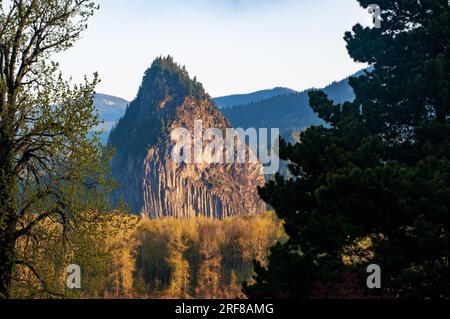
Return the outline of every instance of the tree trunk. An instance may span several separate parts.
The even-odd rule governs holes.
[[[0,243],[0,299],[10,297],[10,290],[12,275],[15,259],[15,241],[13,232],[6,231],[5,234],[1,234]],[[2,233],[3,233],[3,226],[2,228]]]
[[[16,201],[17,179],[12,172],[11,158],[8,145],[4,138],[0,143],[1,150],[0,155],[0,298],[8,298],[10,294],[11,279],[15,260],[15,244],[16,240],[15,236],[17,219],[16,212],[17,205]]]
[[[5,204],[2,198],[0,201],[1,214],[0,225],[0,298],[9,298],[9,293],[12,273],[15,261],[15,241],[16,243],[15,234],[16,227],[15,210],[14,205]],[[5,188],[1,184],[0,196],[3,197],[5,192]]]

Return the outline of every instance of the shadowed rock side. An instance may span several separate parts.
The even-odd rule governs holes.
[[[172,157],[172,151],[175,145],[170,136],[173,129],[187,128],[194,137],[194,121],[199,120],[203,121],[203,129],[216,128],[223,130],[231,126],[207,95],[200,84],[189,79],[187,72],[174,64],[171,58],[156,60],[147,72],[137,97],[130,105],[124,117],[113,131],[110,138],[110,144],[117,150],[112,165],[113,174],[119,184],[119,188],[115,195],[116,202],[121,198],[127,203],[134,213],[141,213],[153,218],[171,217],[184,218],[199,216],[222,219],[231,216],[254,215],[265,211],[265,204],[258,198],[257,187],[263,185],[262,164],[208,164],[204,162],[196,164],[177,163]],[[247,154],[249,149],[245,145]]]

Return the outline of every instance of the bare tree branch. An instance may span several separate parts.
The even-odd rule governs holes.
[[[64,295],[60,293],[55,292],[48,288],[48,286],[46,282],[39,274],[32,264],[23,260],[16,260],[14,264],[19,265],[27,267],[39,281],[42,287],[43,292],[56,297],[64,298]]]

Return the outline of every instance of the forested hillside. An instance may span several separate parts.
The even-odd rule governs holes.
[[[292,131],[300,131],[312,125],[321,125],[325,122],[320,119],[310,106],[309,101],[308,94],[311,90],[298,93],[292,93],[281,95],[255,102],[238,105],[229,108],[225,108],[223,111],[234,127],[251,128],[280,128],[281,135],[285,138],[291,140]],[[348,79],[332,83],[324,89],[331,99],[338,103],[346,101],[352,101],[355,97],[352,89],[348,83]],[[362,71],[354,75],[357,76],[362,75]]]
[[[214,101],[218,107],[222,109],[232,107],[237,105],[253,103],[272,98],[276,96],[285,95],[292,93],[296,91],[288,88],[279,87],[275,87],[277,88],[263,90],[251,93],[245,94],[238,94],[220,97],[214,98]]]

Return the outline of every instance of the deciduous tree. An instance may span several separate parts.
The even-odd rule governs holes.
[[[42,220],[49,219],[68,226],[77,219],[77,212],[104,203],[103,198],[109,184],[106,177],[107,159],[97,140],[89,138],[89,133],[98,123],[92,100],[97,77],[80,85],[73,86],[63,79],[52,59],[54,55],[71,47],[87,27],[87,22],[97,8],[96,4],[89,0],[0,0],[0,295],[8,298],[14,264],[20,263],[31,268],[27,261],[17,260],[15,250],[17,239],[28,235]],[[23,217],[30,213],[34,218],[28,221]]]

